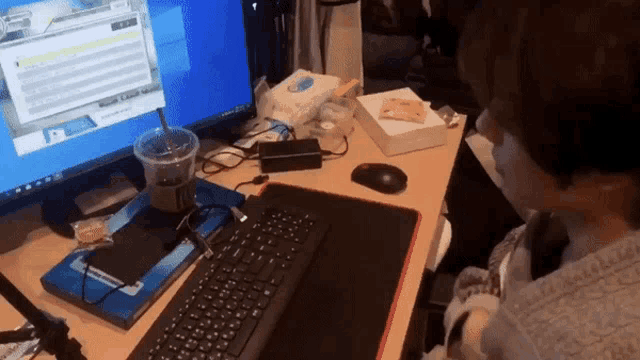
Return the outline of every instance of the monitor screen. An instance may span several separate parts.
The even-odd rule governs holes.
[[[242,1],[234,0],[3,0],[0,4],[0,159],[0,204],[42,189],[103,164],[131,154],[131,147],[136,137],[148,129],[161,126],[156,108],[163,108],[169,126],[181,126],[195,130],[204,126],[211,126],[222,119],[255,109],[247,51]]]

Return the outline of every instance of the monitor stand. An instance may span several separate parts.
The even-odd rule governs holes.
[[[46,198],[42,203],[42,221],[54,232],[59,235],[70,239],[74,238],[74,231],[71,224],[77,221],[115,213],[132,199],[138,192],[143,190],[145,185],[144,178],[139,172],[131,171],[121,170],[132,167],[121,167],[117,169],[110,168],[77,177],[48,192]]]

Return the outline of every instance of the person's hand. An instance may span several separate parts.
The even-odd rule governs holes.
[[[451,344],[448,350],[448,357],[457,360],[480,360],[482,352],[481,344],[482,334],[484,330],[488,325],[490,318],[489,312],[485,308],[476,307],[471,310],[467,319],[464,324],[460,341]]]

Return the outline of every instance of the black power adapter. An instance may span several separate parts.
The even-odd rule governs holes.
[[[309,169],[317,169],[322,167],[322,150],[317,139],[305,139],[299,140],[273,142],[260,142],[258,145],[258,152],[260,163],[262,173],[282,172]]]

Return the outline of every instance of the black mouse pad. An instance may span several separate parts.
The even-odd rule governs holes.
[[[312,211],[323,217],[330,225],[330,230],[282,316],[260,359],[287,359],[324,360],[335,357],[347,359],[375,359],[399,282],[406,257],[419,223],[420,213],[414,210],[274,183],[265,186],[260,197],[272,203],[288,204]]]
[[[129,285],[133,285],[154,266],[174,249],[177,244],[177,233],[175,229],[185,214],[172,214],[163,212],[153,208],[147,208],[133,218],[131,222],[112,235],[114,246],[109,248],[98,249],[87,260],[90,265],[97,268]]]

